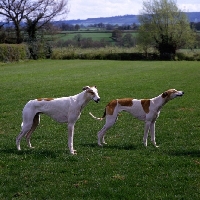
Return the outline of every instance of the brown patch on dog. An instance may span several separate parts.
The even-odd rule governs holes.
[[[37,101],[51,101],[55,99],[52,98],[38,98]]]
[[[162,98],[164,98],[168,96],[168,92],[164,92],[163,94],[162,92]]]
[[[107,104],[106,109],[106,113],[110,115],[112,115],[117,104],[117,100],[113,100]]]
[[[176,92],[176,90],[174,89],[170,89],[168,90],[164,92],[163,91],[162,98],[168,97],[166,96],[171,96],[169,95]]]
[[[143,108],[143,110],[146,112],[144,113],[149,113],[150,101],[149,99],[143,99],[141,100],[141,104]]]
[[[125,98],[123,99],[118,99],[118,103],[122,106],[127,106],[131,107],[133,105],[133,101],[132,100],[134,99],[130,98]]]
[[[86,90],[92,88],[96,88],[97,90],[97,86],[86,86],[82,88],[82,90]]]
[[[118,102],[121,106],[132,106],[133,104],[132,100],[134,99],[130,98],[125,98],[123,99],[113,100],[107,104],[106,109],[106,113],[110,115],[113,115],[114,110]]]

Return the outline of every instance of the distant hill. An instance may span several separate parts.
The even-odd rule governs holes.
[[[90,18],[83,20],[80,19],[76,20],[69,20],[63,21],[69,24],[82,24],[86,26],[92,24],[97,24],[101,23],[106,24],[119,24],[117,25],[128,24],[139,23],[138,20],[138,15],[123,15],[125,16],[120,16],[106,17],[94,18]]]
[[[62,22],[75,25],[75,24],[79,24],[79,25],[83,24],[83,25],[87,26],[91,24],[97,24],[101,23],[106,24],[116,24],[120,25],[125,24],[129,25],[134,23],[137,24],[139,23],[138,19],[138,15],[123,15],[125,16],[120,16],[106,17],[94,18],[90,18],[83,20],[79,19],[75,20],[68,20],[57,22],[58,23]],[[200,12],[186,12],[186,16],[187,15],[190,22],[200,22]]]

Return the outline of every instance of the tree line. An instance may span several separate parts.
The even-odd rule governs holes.
[[[80,29],[89,30],[92,28],[96,29],[97,30],[106,30],[108,31],[117,30],[115,29],[120,30],[138,30],[139,26],[140,25],[135,23],[128,25],[130,24],[124,24],[120,25],[116,24],[103,24],[105,23],[91,24],[86,26],[82,24],[71,24],[63,21],[59,23],[57,23],[54,25],[58,28],[59,28],[60,31],[79,31]],[[200,22],[190,22],[190,27],[197,31],[200,31]]]
[[[93,28],[97,30],[117,30],[115,29],[122,30],[137,30],[139,26],[140,25],[138,25],[134,23],[130,25],[128,24],[119,25],[117,24],[105,24],[101,23],[95,24],[91,24],[86,26],[82,24],[78,25],[80,24],[75,24],[75,25],[64,22],[62,22],[58,24],[57,22],[56,26],[62,31],[77,31],[81,29],[89,30],[89,29]]]

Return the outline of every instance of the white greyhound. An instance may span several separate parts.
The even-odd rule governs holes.
[[[141,100],[130,98],[126,98],[113,100],[108,103],[105,109],[105,110],[104,114],[102,118],[98,118],[93,115],[89,113],[92,117],[98,120],[103,120],[106,116],[106,122],[102,129],[98,132],[98,145],[102,147],[101,141],[105,144],[104,136],[107,130],[112,127],[115,122],[116,122],[117,118],[119,112],[124,111],[128,112],[138,119],[144,121],[145,123],[143,142],[146,147],[147,145],[147,140],[149,129],[151,133],[151,140],[154,146],[157,147],[155,139],[155,124],[156,120],[159,116],[160,111],[161,109],[168,101],[173,99],[179,96],[181,96],[185,93],[182,91],[178,91],[174,89],[169,89],[158,96],[154,98],[148,99],[139,99]]]
[[[40,121],[40,113],[46,114],[58,122],[63,123],[68,123],[68,146],[71,154],[75,154],[76,152],[73,147],[74,128],[75,122],[79,119],[82,110],[91,99],[98,103],[100,99],[96,86],[91,87],[87,86],[84,87],[82,92],[73,96],[57,98],[42,98],[31,100],[26,104],[24,108],[22,113],[23,117],[22,128],[20,134],[17,136],[16,141],[17,149],[21,151],[20,145],[20,141],[24,135],[25,136],[29,147],[33,148],[30,142],[31,135],[34,131],[38,125]]]

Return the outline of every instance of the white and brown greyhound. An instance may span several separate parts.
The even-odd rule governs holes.
[[[29,147],[33,148],[30,142],[31,135],[34,131],[38,125],[40,121],[40,115],[41,113],[45,114],[49,116],[58,122],[63,123],[68,123],[68,146],[71,154],[75,154],[76,152],[73,147],[74,128],[75,122],[79,119],[82,110],[87,104],[91,99],[98,103],[100,99],[96,86],[91,87],[87,86],[84,87],[82,92],[73,96],[57,98],[42,98],[31,100],[25,105],[22,115],[23,115],[22,129],[16,140],[17,150],[21,150],[20,146],[20,142],[23,136],[25,136]]]
[[[182,96],[185,93],[182,91],[178,91],[174,89],[169,89],[158,96],[150,99],[139,99],[141,100],[130,98],[116,99],[109,102],[106,107],[105,110],[104,114],[102,118],[98,118],[96,117],[91,113],[89,113],[92,117],[98,120],[103,120],[106,116],[106,122],[102,129],[98,132],[98,145],[102,146],[101,142],[105,144],[106,144],[105,141],[104,137],[107,130],[112,127],[115,122],[116,122],[118,115],[119,112],[124,111],[128,112],[138,119],[144,121],[145,123],[143,142],[146,147],[147,145],[148,132],[150,131],[151,135],[151,140],[154,146],[157,147],[155,139],[155,124],[156,120],[159,116],[160,111],[163,106],[170,100],[174,99],[174,98]]]

